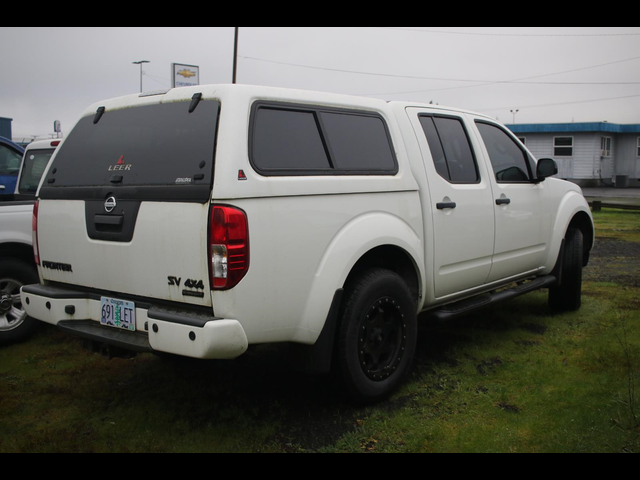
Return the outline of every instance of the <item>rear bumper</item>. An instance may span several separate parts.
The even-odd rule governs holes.
[[[247,337],[240,323],[233,319],[223,319],[196,312],[168,309],[145,302],[136,302],[136,333],[100,325],[102,295],[55,286],[30,285],[22,288],[21,295],[22,304],[29,316],[38,320],[57,326],[70,333],[89,340],[139,352],[159,352],[201,359],[230,359],[238,357],[248,349]]]

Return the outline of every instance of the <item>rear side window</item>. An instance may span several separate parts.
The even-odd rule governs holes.
[[[438,174],[451,183],[460,184],[473,184],[478,183],[480,179],[474,154],[461,119],[453,117],[445,117],[421,115],[420,120],[431,151],[434,163]]]
[[[528,157],[524,150],[517,144],[515,140],[500,128],[493,125],[481,122],[477,122],[477,126],[486,148],[498,183],[518,183],[531,181],[531,175],[529,167]]]
[[[284,170],[319,170],[331,168],[328,156],[320,134],[314,112],[292,111],[262,108],[256,112],[255,122],[256,126],[253,138],[253,159],[261,169],[269,171]]]
[[[193,112],[189,114],[189,102],[178,102],[107,111],[100,117],[84,117],[76,126],[62,145],[51,166],[45,186],[52,188],[63,187],[75,187],[116,186],[127,187],[212,185],[214,152],[219,106],[217,101],[201,101]]]
[[[252,165],[258,173],[268,176],[305,175],[381,175],[396,174],[398,170],[397,163],[386,124],[380,116],[366,112],[358,112],[300,106],[287,106],[259,103],[254,106],[251,123],[250,144],[250,157]]]
[[[52,149],[36,149],[28,150],[25,157],[19,184],[18,191],[21,194],[35,194],[37,190],[40,180],[55,149],[51,148]]]

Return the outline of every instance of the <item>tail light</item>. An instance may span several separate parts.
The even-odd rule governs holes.
[[[212,288],[218,290],[227,290],[236,286],[247,273],[249,266],[249,242],[247,217],[243,211],[228,206],[212,206],[211,213],[209,240],[210,272]]]
[[[37,227],[38,221],[38,216],[39,202],[40,201],[36,200],[33,211],[32,220],[32,245],[34,254],[34,258],[36,265],[40,266],[40,261],[38,241]]]

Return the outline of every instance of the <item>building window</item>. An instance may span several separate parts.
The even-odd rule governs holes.
[[[640,137],[638,137],[637,140],[637,156],[640,157]]]
[[[526,137],[518,137],[518,140],[524,145],[526,145]]]
[[[569,157],[573,156],[573,137],[554,137],[554,156],[559,157]]]
[[[610,137],[602,137],[601,140],[601,156],[604,157],[609,157],[611,156],[612,146],[612,138]]]

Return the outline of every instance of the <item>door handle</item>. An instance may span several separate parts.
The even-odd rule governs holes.
[[[121,226],[124,224],[124,216],[120,215],[113,216],[107,215],[95,215],[94,222],[95,220],[95,225],[100,225]]]
[[[508,205],[511,203],[511,199],[507,198],[499,198],[501,199],[496,199],[496,205]]]
[[[454,202],[442,202],[436,204],[437,209],[441,210],[448,209],[453,209],[457,207],[457,204]]]

